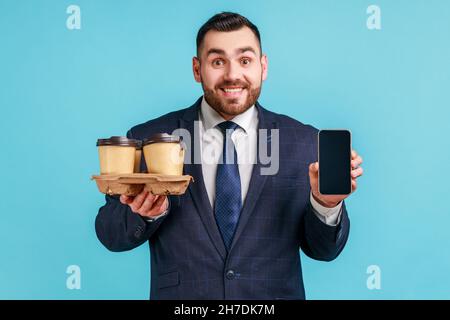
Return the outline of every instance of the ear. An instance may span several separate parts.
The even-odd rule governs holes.
[[[264,53],[261,58],[262,74],[262,79],[263,81],[266,80],[268,72],[268,59],[266,55]]]
[[[193,71],[194,77],[196,82],[201,83],[200,65],[200,61],[198,57],[193,57],[192,62]]]

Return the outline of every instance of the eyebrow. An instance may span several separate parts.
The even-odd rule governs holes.
[[[244,47],[236,49],[236,53],[241,54],[245,52],[249,51],[255,54],[256,56],[256,52],[253,47],[248,46],[246,47]],[[214,48],[212,48],[208,50],[207,55],[208,57],[210,54],[214,54],[225,55],[225,51],[222,49]]]

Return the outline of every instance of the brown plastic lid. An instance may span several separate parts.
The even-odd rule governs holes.
[[[98,138],[96,146],[127,146],[132,147],[139,148],[142,146],[142,142],[139,140],[134,139],[130,139],[126,137],[120,136],[111,136],[110,138],[103,139],[99,139]]]
[[[148,138],[143,140],[143,146],[154,143],[181,143],[182,141],[182,137],[174,135],[170,135],[166,133],[159,133],[153,135]]]

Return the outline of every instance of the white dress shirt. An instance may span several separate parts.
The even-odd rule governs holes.
[[[202,171],[205,185],[211,206],[214,207],[216,187],[215,183],[216,179],[217,165],[221,157],[223,148],[223,135],[217,125],[225,120],[209,105],[203,96],[199,117],[199,127],[200,149],[202,157]],[[241,191],[242,203],[244,203],[250,183],[253,167],[256,162],[257,151],[258,111],[254,105],[244,112],[235,117],[231,120],[240,126],[232,134],[231,138],[236,148],[241,185]],[[321,205],[310,195],[310,201],[317,217],[323,222],[329,225],[335,226],[339,223],[342,201],[336,207],[328,208]]]

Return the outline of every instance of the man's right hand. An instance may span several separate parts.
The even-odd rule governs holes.
[[[148,191],[144,189],[137,195],[135,197],[122,195],[120,197],[120,202],[129,206],[133,212],[138,214],[144,217],[154,217],[158,216],[168,209],[169,202],[166,195],[154,195]]]

